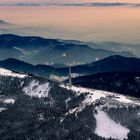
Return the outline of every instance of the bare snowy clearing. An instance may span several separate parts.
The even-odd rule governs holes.
[[[23,90],[25,93],[26,94],[29,96],[34,97],[43,98],[47,97],[49,93],[51,88],[49,84],[50,83],[39,84],[39,82],[34,80],[27,86],[28,87],[23,88]]]
[[[110,137],[115,139],[124,140],[122,139],[127,139],[127,134],[129,133],[129,129],[126,128],[110,119],[106,113],[102,111],[99,111],[98,114],[95,115],[96,120],[97,124],[97,126],[95,130],[95,133],[100,136],[107,138],[111,138]]]

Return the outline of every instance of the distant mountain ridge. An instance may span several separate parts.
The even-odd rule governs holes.
[[[85,44],[80,43],[72,41],[53,39],[47,39],[39,37],[33,36],[21,36],[10,34],[2,34],[4,35],[0,35],[0,60],[2,60],[10,58],[14,58],[25,61],[32,64],[52,64],[56,63],[61,64],[66,64],[70,63],[75,62],[79,64],[89,63],[97,60],[98,59],[102,59],[112,55],[120,55],[128,57],[135,57],[135,55],[134,55],[129,52],[119,52],[111,51],[103,49],[96,49],[92,48]]]
[[[37,66],[27,63],[26,62],[11,58],[10,58],[2,61],[0,61],[0,67],[6,68],[7,69],[16,71],[29,73],[38,75],[42,76],[47,77],[50,75],[51,75],[52,72],[55,71],[55,68],[50,66],[44,65],[35,65]]]
[[[99,73],[91,75],[83,76],[75,78],[72,80],[74,85],[79,85],[83,87],[96,89],[100,90],[104,90],[117,93],[120,93],[124,95],[129,95],[131,96],[140,98],[140,72],[107,72],[105,73]]]
[[[11,3],[1,4],[1,6],[26,6],[24,7],[29,6],[36,6],[34,7],[43,6],[63,6],[70,7],[68,6],[83,7],[113,7],[128,6],[133,7],[138,5],[138,3],[131,3],[115,2],[93,2],[89,3],[88,1],[88,3],[84,2],[80,3],[72,3],[74,2],[70,3],[59,3],[55,2],[57,3],[53,2],[55,3],[45,2],[39,2],[41,3],[35,2],[21,2],[19,3]]]
[[[119,56],[115,55],[116,56],[111,56],[101,60],[99,60],[95,62],[83,65],[80,65],[72,67],[72,73],[76,73],[82,75],[89,75],[98,73],[113,72],[140,72],[140,59],[138,58],[131,58]],[[69,68],[67,67],[56,67],[48,65],[43,65],[37,64],[39,65],[34,65],[15,59],[11,58],[1,61],[0,62],[0,67],[1,67],[12,70],[25,72],[29,73],[34,74],[45,77],[49,77],[52,75],[64,76],[68,76],[69,70]]]
[[[0,19],[0,25],[12,25],[12,24],[7,22],[7,21]]]
[[[126,72],[124,71],[129,72],[140,72],[140,59],[138,58],[132,58],[124,57],[116,55],[112,56],[111,56],[95,62],[83,65],[76,66],[72,67],[72,71],[75,73],[85,74],[85,75],[89,74],[93,74],[105,72]]]

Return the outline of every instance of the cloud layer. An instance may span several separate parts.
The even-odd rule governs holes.
[[[84,7],[108,7],[123,6],[127,6],[138,7],[140,4],[138,3],[130,3],[114,2],[96,2],[92,3],[88,2],[84,3],[65,3],[49,2],[17,2],[15,3],[0,3],[0,6],[73,6],[77,7],[75,6],[81,7],[79,6]]]

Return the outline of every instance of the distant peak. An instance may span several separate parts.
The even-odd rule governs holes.
[[[32,66],[32,64],[30,64],[21,60],[20,60],[13,58],[10,58],[0,61],[1,62],[9,63],[14,64],[24,64]]]
[[[114,55],[107,58],[110,58],[115,59],[122,58],[126,58],[126,57],[118,55]]]
[[[10,23],[6,22],[8,21],[2,20],[0,18],[0,24],[10,25]]]
[[[4,20],[0,20],[0,23],[5,23],[5,21]]]
[[[18,35],[10,34],[1,34],[0,36],[7,37],[18,37]]]

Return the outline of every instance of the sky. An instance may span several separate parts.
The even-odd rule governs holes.
[[[120,6],[116,7],[110,6],[111,7],[105,6],[100,7],[96,6],[83,7],[75,6],[71,7],[63,6],[52,6],[54,7],[48,6],[44,7],[38,6],[13,6],[9,7],[0,6],[0,19],[4,20],[17,26],[16,27],[10,28],[4,28],[0,27],[0,34],[5,33],[11,33],[27,35],[31,35],[42,36],[48,38],[52,38],[69,39],[86,41],[95,42],[102,42],[106,41],[115,42],[120,42],[134,44],[140,44],[140,38],[139,40],[140,34],[140,7],[124,7]],[[12,2],[36,2],[38,1],[55,3],[56,2],[66,3],[81,2],[115,2],[140,3],[140,0],[64,0],[7,0],[0,0],[1,3]]]
[[[39,1],[44,2],[53,2],[51,3],[56,2],[65,3],[80,2],[120,2],[135,3],[140,3],[140,0],[0,0],[0,3],[15,2],[41,2]]]

